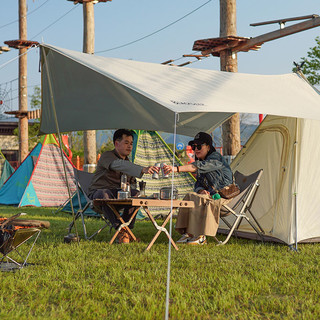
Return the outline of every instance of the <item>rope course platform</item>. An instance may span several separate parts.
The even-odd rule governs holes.
[[[23,40],[10,40],[3,42],[9,46],[9,47],[17,49],[29,48],[34,45],[37,46],[39,45],[39,42],[35,41]]]
[[[197,51],[201,51],[203,55],[210,54],[211,54],[218,57],[220,56],[220,52],[227,49],[231,49],[238,46],[238,45],[246,43],[247,41],[251,39],[246,37],[232,36],[229,36],[225,37],[213,38],[197,40],[194,42],[193,49],[191,50]],[[256,51],[260,49],[261,48],[261,44],[257,44],[259,45],[254,45],[250,48],[243,51],[255,50]]]

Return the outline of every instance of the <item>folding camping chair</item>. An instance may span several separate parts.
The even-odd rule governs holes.
[[[93,177],[93,173],[90,173],[78,170],[74,167],[74,173],[76,188],[77,186],[76,192],[79,204],[79,209],[75,215],[75,221],[80,217],[81,217],[84,234],[85,239],[88,240],[92,239],[96,235],[100,232],[107,227],[111,227],[110,222],[106,219],[101,210],[97,207],[93,205],[93,201],[88,196],[89,187],[92,181]],[[85,222],[85,212],[89,209],[91,209],[98,214],[105,223],[101,228],[89,236],[87,233]],[[81,199],[81,193],[84,195],[86,202],[85,206],[82,208]],[[68,230],[69,235],[74,225],[74,221],[72,221],[69,226]]]
[[[240,190],[240,194],[232,199],[231,201],[226,204],[223,204],[220,211],[220,219],[225,223],[228,228],[228,233],[226,238],[224,241],[220,241],[215,237],[214,237],[218,244],[222,245],[226,244],[229,240],[231,236],[239,227],[244,218],[256,232],[263,241],[263,236],[265,233],[263,229],[255,217],[251,209],[255,196],[259,186],[259,180],[263,173],[263,168],[250,175],[246,176],[237,171],[234,173],[235,183],[239,186]],[[225,218],[231,214],[235,218],[232,224]]]
[[[27,260],[41,232],[41,228],[49,228],[50,224],[48,221],[31,220],[27,220],[17,219],[23,213],[20,213],[9,218],[0,218],[0,253],[2,254],[2,258],[0,260],[0,271],[11,271],[17,269],[21,269],[27,265]],[[20,251],[20,247],[25,243],[33,237],[33,243],[24,258]],[[17,262],[18,258],[22,259],[22,262]]]

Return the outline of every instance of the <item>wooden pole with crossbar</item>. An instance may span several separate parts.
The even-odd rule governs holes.
[[[206,55],[210,54],[214,56],[220,57],[220,67],[222,71],[237,72],[237,52],[247,52],[250,50],[259,50],[263,43],[287,36],[316,27],[320,26],[320,17],[316,14],[305,16],[268,21],[251,24],[251,26],[257,26],[276,23],[280,25],[280,29],[275,31],[251,38],[239,37],[236,34],[236,0],[220,0],[220,38],[215,38],[196,40],[193,46],[193,50],[200,51],[202,55]],[[240,124],[238,113],[224,123],[222,127],[223,131],[223,154],[228,155],[235,156],[240,149]],[[303,22],[297,23],[286,28],[284,23],[298,20],[307,20]]]
[[[83,53],[94,54],[95,35],[94,24],[94,4],[91,0],[91,2],[83,2],[83,19],[84,23],[83,42]],[[83,140],[84,142],[84,169],[89,172],[94,172],[96,165],[96,130],[88,130],[84,132]]]
[[[239,113],[233,114],[233,116],[223,123],[222,128],[223,154],[228,155],[234,156],[239,152],[241,147],[240,134],[240,118]],[[237,32],[236,27],[236,0],[220,0],[220,37],[236,36]],[[234,72],[238,72],[237,54],[230,49],[227,48],[220,53],[220,67],[221,71]]]
[[[21,47],[19,50],[19,112],[27,112],[28,108],[27,81],[27,54],[25,54],[28,49],[25,47]],[[19,143],[20,141],[19,150],[19,159],[20,163],[25,159],[29,152],[28,147],[28,120],[26,116],[19,118]],[[19,40],[27,40],[27,7],[26,0],[19,0]]]
[[[75,5],[79,3],[83,5],[83,53],[94,54],[95,38],[94,10],[94,4],[99,3],[104,3],[112,0],[67,0],[74,2]],[[88,172],[94,172],[96,167],[97,160],[96,141],[96,130],[86,130],[83,135],[84,151],[84,170]],[[92,106],[88,106],[89,109]]]

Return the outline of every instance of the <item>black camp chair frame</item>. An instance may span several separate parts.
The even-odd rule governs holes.
[[[8,226],[17,218],[21,215],[24,215],[24,213],[19,213],[5,220],[4,222],[0,223],[0,229],[3,235],[3,242],[0,247],[0,253],[2,254],[2,258],[0,260],[0,271],[9,271],[17,269],[21,269],[27,265],[27,260],[30,255],[37,240],[41,232],[41,229],[35,227],[16,229],[18,230],[7,229],[7,225]],[[33,242],[29,250],[24,258],[20,252],[19,252],[18,248],[31,239],[33,237]],[[8,255],[14,252],[23,260],[23,262],[19,262]]]
[[[95,236],[103,230],[108,227],[112,228],[111,224],[105,217],[102,210],[97,207],[93,205],[93,201],[87,196],[88,192],[88,188],[91,182],[93,177],[93,173],[90,173],[78,170],[74,168],[74,173],[76,188],[76,192],[79,204],[79,208],[75,215],[75,219],[69,224],[68,231],[70,234],[75,222],[80,216],[81,218],[84,235],[85,240],[91,240]],[[96,212],[99,216],[105,223],[102,227],[92,234],[88,235],[86,226],[85,221],[85,213],[89,208]],[[81,202],[81,197],[80,192],[82,192],[86,200],[86,204],[83,208]]]
[[[3,256],[0,260],[0,270],[6,270],[21,269],[27,265],[27,261],[40,234],[41,230],[37,228],[28,228],[26,229],[20,229],[16,230],[12,238],[12,239],[7,240],[12,242],[12,243],[9,249],[3,253],[2,252]],[[34,238],[31,246],[29,250],[24,258],[18,249],[21,246],[31,238]],[[14,252],[16,252],[23,261],[24,262],[19,262],[8,255]],[[18,243],[16,245],[16,239],[20,237],[24,233],[29,233],[21,243],[18,239]],[[1,249],[5,244],[4,242],[0,248]]]
[[[259,180],[263,173],[263,168],[250,175],[246,176],[242,174],[237,170],[234,175],[236,184],[238,184],[240,188],[240,194],[234,198],[226,204],[222,205],[220,213],[220,218],[226,225],[229,229],[226,239],[224,241],[220,241],[215,236],[214,238],[218,243],[218,245],[223,245],[227,243],[232,235],[232,234],[236,232],[242,223],[243,219],[245,219],[255,231],[263,242],[263,237],[265,233],[263,229],[255,217],[251,209],[253,203],[257,192],[259,187]],[[226,217],[232,215],[236,218],[232,224],[227,221]],[[251,178],[252,182],[247,185],[245,185],[241,182]],[[248,213],[250,217],[247,215]]]

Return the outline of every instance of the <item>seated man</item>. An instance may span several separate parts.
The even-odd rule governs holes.
[[[131,131],[124,129],[120,129],[115,132],[113,136],[114,150],[104,152],[98,161],[97,168],[90,186],[88,195],[90,199],[116,199],[118,191],[121,189],[121,175],[126,174],[129,180],[127,180],[131,187],[131,196],[138,196],[139,192],[136,188],[136,181],[135,177],[141,178],[144,173],[152,174],[159,171],[156,166],[144,167],[131,163],[128,158],[133,148],[133,135]],[[121,223],[111,209],[107,206],[102,207],[105,216],[111,223],[114,228],[117,229]],[[130,237],[126,230],[122,228],[118,236],[119,243],[130,243]],[[134,211],[134,207],[125,206],[122,217],[125,222],[129,221],[131,216]],[[134,218],[128,227],[132,230],[135,220]]]

